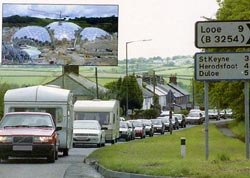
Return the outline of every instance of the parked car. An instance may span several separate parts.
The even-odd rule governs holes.
[[[209,109],[208,111],[208,115],[209,119],[211,119],[220,120],[220,116],[218,110],[216,109]]]
[[[186,118],[184,114],[174,114],[174,118],[175,117],[178,119],[179,123],[179,127],[184,128],[186,127]]]
[[[173,127],[174,126],[170,127],[170,123],[169,116],[167,115],[163,116],[160,116],[155,119],[161,119],[164,125],[164,132],[168,132],[166,131],[170,132],[172,128],[173,131]]]
[[[135,132],[135,137],[140,137],[141,139],[146,137],[146,135],[145,126],[141,120],[129,120],[129,122],[131,122],[133,124]]]
[[[120,126],[119,130],[120,136],[119,138],[124,139],[127,141],[131,140],[132,135],[131,137],[131,131],[129,127],[129,123],[125,121],[120,121]]]
[[[83,144],[81,145],[90,144],[95,144],[98,146],[96,147],[105,146],[105,130],[101,128],[101,126],[97,120],[74,120],[73,125],[73,146],[75,146],[78,144]]]
[[[155,119],[151,119],[154,129],[154,133],[157,133],[164,134],[165,130],[165,126],[162,120],[163,119],[157,118]]]
[[[173,128],[174,130],[179,129],[179,124],[180,126],[178,118],[173,115],[171,122],[172,122]]]
[[[56,131],[62,129],[61,127],[56,128],[52,117],[49,113],[37,112],[12,112],[10,113],[6,113],[1,121],[0,126],[0,159],[8,159],[9,156],[14,157],[38,157],[36,158],[46,157],[48,162],[54,163],[58,156],[58,149],[59,143],[58,136]]]
[[[146,135],[149,135],[151,138],[154,134],[154,128],[151,120],[147,119],[140,119],[143,123],[145,126]]]
[[[220,117],[224,119],[231,118],[232,118],[232,113],[233,115],[232,109],[224,109],[220,111]]]
[[[187,123],[190,124],[202,124],[204,121],[202,117],[202,114],[199,112],[190,112],[186,118]]]

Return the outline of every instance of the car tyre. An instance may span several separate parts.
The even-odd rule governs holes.
[[[54,163],[56,158],[56,151],[54,150],[55,151],[51,152],[47,159],[48,162],[50,163]]]
[[[68,156],[68,152],[69,150],[68,149],[64,149],[63,152],[63,156]]]

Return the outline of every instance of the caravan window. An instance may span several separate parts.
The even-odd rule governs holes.
[[[102,125],[108,125],[109,123],[109,117],[110,113],[108,112],[76,112],[75,115],[75,120],[98,120],[101,126]]]
[[[32,108],[34,107],[21,108],[17,107],[19,108],[11,108],[10,111],[13,112],[43,112],[50,113],[52,115],[53,119],[56,119],[56,122],[54,123],[61,123],[63,119],[63,112],[62,108]]]

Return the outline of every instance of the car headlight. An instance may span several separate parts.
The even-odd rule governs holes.
[[[36,143],[52,143],[53,138],[50,136],[37,136],[33,138],[33,142]]]
[[[0,143],[11,143],[13,139],[11,136],[0,136]]]

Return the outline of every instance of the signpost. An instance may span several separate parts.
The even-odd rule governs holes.
[[[198,21],[195,25],[195,33],[196,37],[195,42],[195,46],[198,48],[207,48],[228,47],[250,47],[250,21]]]
[[[195,58],[195,79],[198,80],[202,81],[217,80],[250,80],[250,52],[246,52],[244,53],[196,53]]]
[[[249,159],[249,83],[250,77],[249,73],[250,61],[250,53],[244,52],[246,53],[195,53],[195,79],[198,80],[204,81],[205,97],[205,126],[206,158],[207,160],[209,155],[208,148],[208,121],[209,123],[208,114],[208,85],[207,81],[234,80],[244,80],[245,84],[244,86],[245,96],[245,136],[246,154],[246,158]],[[195,23],[195,46],[198,48],[219,48],[226,47],[224,48],[235,47],[237,48],[242,47],[246,48],[250,46],[250,21],[201,21]]]

